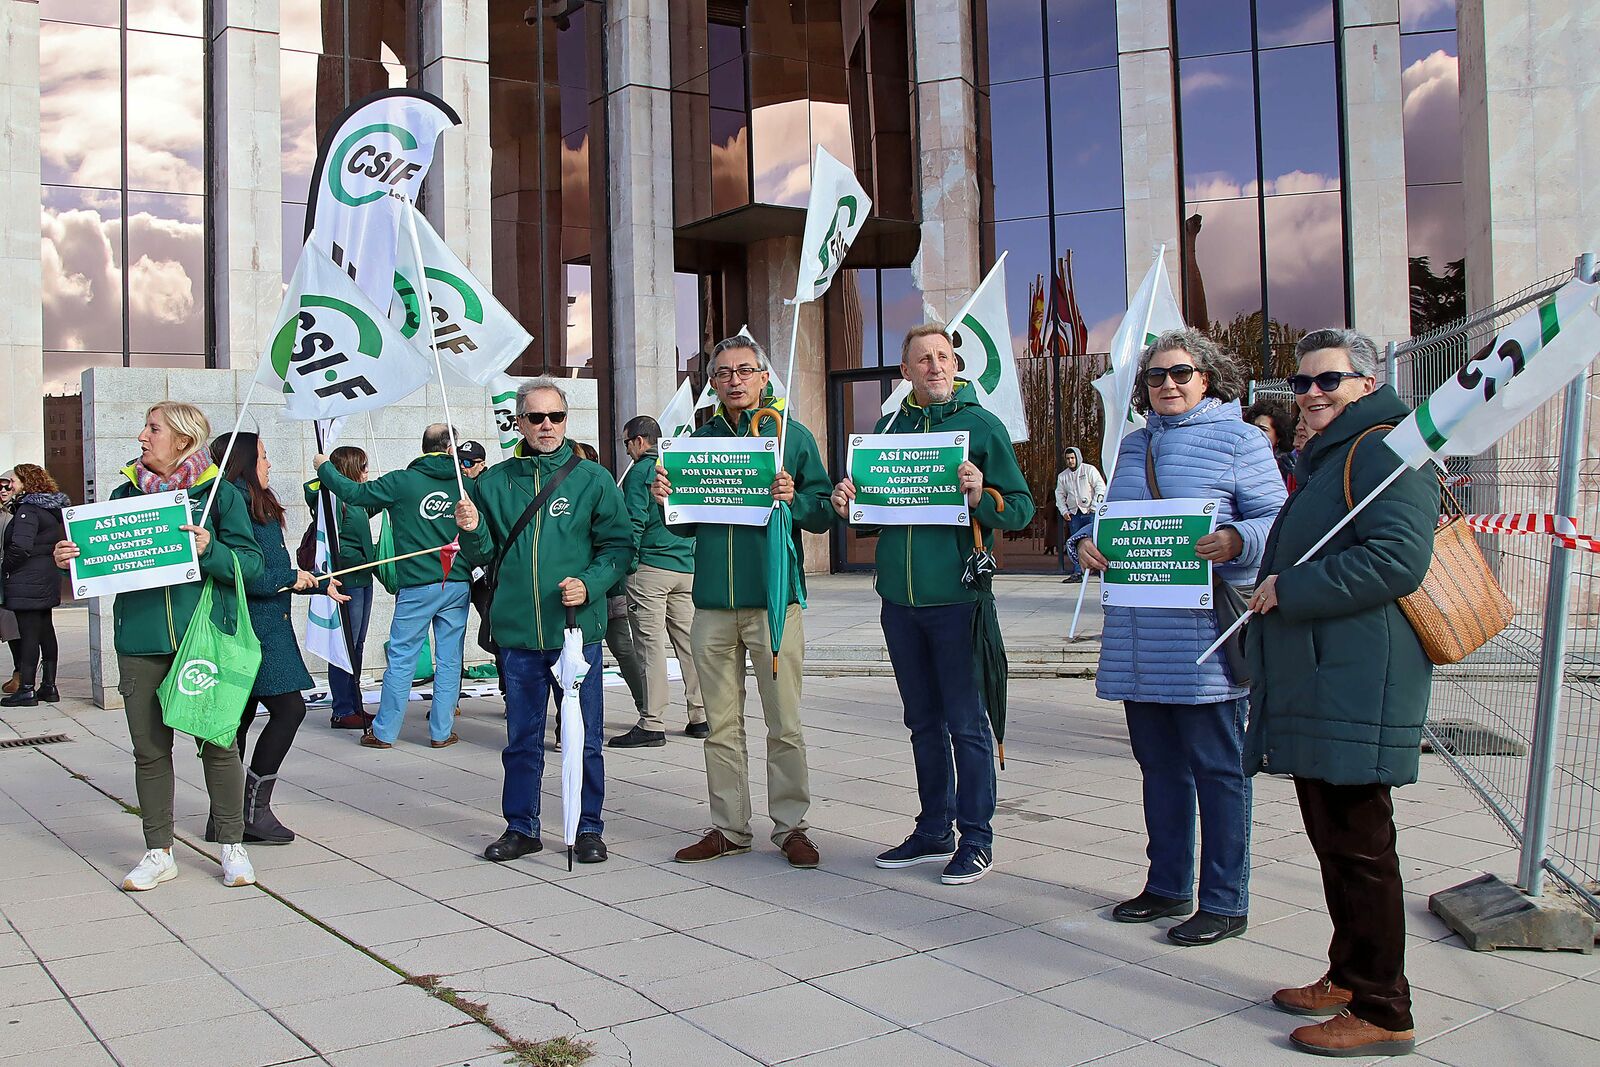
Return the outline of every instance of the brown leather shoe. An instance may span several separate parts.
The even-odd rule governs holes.
[[[15,694],[21,686],[21,676],[19,672],[14,671],[9,681],[5,682],[3,686],[0,686],[0,691],[7,695]]]
[[[430,747],[436,749],[442,749],[457,744],[460,739],[453,731],[445,740],[430,740]]]
[[[1347,1007],[1352,1001],[1352,991],[1333,984],[1329,975],[1325,974],[1322,978],[1306,986],[1282,989],[1273,994],[1272,1001],[1279,1010],[1292,1014],[1307,1016],[1333,1016]]]
[[[1404,1055],[1414,1051],[1414,1030],[1389,1031],[1355,1017],[1347,1009],[1324,1022],[1299,1027],[1290,1034],[1291,1042],[1300,1050],[1318,1055],[1340,1057],[1367,1057]]]
[[[369,729],[362,734],[359,742],[361,746],[376,749],[390,749],[394,746],[390,743],[381,741]]]
[[[794,830],[784,840],[781,849],[791,866],[795,868],[807,869],[819,867],[820,857],[818,850],[802,830]]]
[[[738,845],[729,840],[719,829],[713,829],[699,841],[678,851],[675,855],[675,861],[681,863],[697,863],[750,852],[750,845]]]

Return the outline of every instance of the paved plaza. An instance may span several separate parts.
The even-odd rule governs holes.
[[[676,733],[665,748],[607,752],[607,864],[568,871],[559,848],[500,867],[478,857],[500,831],[502,713],[496,700],[463,705],[457,747],[429,750],[419,704],[394,750],[373,753],[313,709],[287,762],[274,808],[301,838],[285,848],[251,846],[260,886],[225,890],[202,832],[206,807],[198,762],[177,745],[180,878],[148,894],[122,894],[116,884],[143,852],[124,719],[87,703],[85,615],[62,609],[64,703],[6,712],[0,738],[65,733],[70,742],[0,751],[0,1064],[45,1067],[311,1064],[341,1067],[476,1067],[507,1062],[504,1041],[572,1036],[593,1043],[597,1067],[709,1067],[776,1063],[823,1067],[1103,1064],[1107,1067],[1307,1063],[1286,1041],[1297,1020],[1266,1003],[1273,989],[1322,975],[1329,931],[1319,878],[1287,780],[1256,779],[1251,924],[1246,936],[1205,949],[1177,949],[1162,936],[1166,923],[1130,927],[1107,921],[1109,904],[1142,888],[1143,840],[1139,779],[1120,712],[1081,678],[1014,678],[992,875],[968,887],[942,887],[935,866],[880,872],[871,858],[908,833],[916,803],[909,751],[892,678],[870,673],[805,679],[805,718],[821,870],[791,871],[767,838],[758,743],[754,853],[687,867],[670,858],[708,824],[700,746]],[[1421,782],[1396,794],[1419,1042],[1414,1064],[1600,1063],[1600,955],[1469,952],[1427,909],[1427,894],[1483,872],[1514,873],[1512,843],[1436,756],[1424,755]],[[806,624],[819,646],[877,648],[869,579],[837,578],[817,584]],[[1039,577],[1002,590],[1002,617],[1024,642],[1045,645],[1065,628],[1075,590]],[[625,690],[606,689],[608,735],[633,721]],[[546,844],[559,838],[558,774],[546,772]],[[752,738],[765,733],[751,686]]]

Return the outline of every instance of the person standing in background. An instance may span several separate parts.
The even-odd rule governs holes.
[[[627,610],[627,568],[625,564],[616,582],[606,593],[607,617],[605,643],[617,662],[619,673],[623,679],[635,704],[636,713],[643,716],[645,707],[645,678],[641,659],[632,639]],[[588,461],[599,463],[599,453],[587,443],[573,442],[573,448]]]
[[[51,613],[60,602],[61,577],[52,560],[54,546],[66,536],[61,512],[70,502],[45,469],[35,464],[17,464],[13,481],[14,490],[10,505],[14,517],[4,531],[3,584],[4,602],[15,614],[20,635],[17,666],[20,682],[15,692],[0,699],[0,707],[28,707],[60,701],[56,680],[59,651]]]
[[[20,686],[21,676],[18,667],[20,660],[20,633],[15,615],[8,609],[0,605],[0,639],[7,644],[13,665],[12,676],[0,689],[6,696],[15,693]],[[14,469],[0,473],[0,538],[12,519],[10,507],[13,496],[13,486],[16,475]]]
[[[1103,499],[1106,491],[1106,482],[1100,471],[1094,465],[1084,462],[1080,449],[1073,447],[1066,450],[1064,465],[1056,480],[1055,495],[1056,508],[1065,527],[1063,542],[1066,548],[1066,554],[1072,565],[1072,572],[1063,580],[1063,584],[1083,581],[1084,574],[1081,564],[1072,549],[1079,532],[1093,522],[1095,510]]]
[[[348,600],[340,607],[348,621],[351,665],[350,672],[330,663],[328,670],[330,701],[330,727],[341,730],[366,730],[375,717],[365,713],[361,687],[364,647],[368,632],[373,600],[373,570],[369,568],[352,572],[338,581]],[[331,557],[332,569],[340,570],[374,562],[375,551],[370,514],[364,509],[335,496],[338,540]],[[368,475],[368,456],[362,448],[342,445],[331,452],[329,460],[341,474],[352,482],[366,482]],[[305,484],[305,498],[315,517],[320,480],[314,478]]]

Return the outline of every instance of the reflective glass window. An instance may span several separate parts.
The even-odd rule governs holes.
[[[41,180],[45,183],[117,188],[121,187],[121,97],[120,34],[118,29],[43,21],[40,28],[40,120]]]
[[[1338,188],[1340,183],[1340,156],[1337,85],[1334,51],[1330,44],[1262,51],[1259,56],[1262,163],[1268,193],[1303,192]]]
[[[41,20],[58,21],[118,28],[121,24],[121,0],[39,0],[39,16]]]
[[[994,223],[995,250],[1008,253],[1006,261],[1006,301],[1012,336],[1026,339],[1026,344],[1018,351],[1038,356],[1044,352],[1038,346],[1038,322],[1030,323],[1031,308],[1030,297],[1031,287],[1036,284],[1048,287],[1055,265],[1051,257],[1050,227],[1031,220]]]
[[[1127,307],[1127,258],[1124,247],[1125,234],[1123,212],[1119,209],[1087,212],[1057,216],[1055,228],[1058,261],[1069,251],[1073,253],[1069,295],[1074,298],[1087,333],[1087,353],[1108,352],[1111,339]],[[1012,322],[1013,334],[1022,334],[1018,319]]]
[[[147,352],[203,353],[205,349],[206,286],[203,196],[130,193],[127,202],[128,281],[129,299],[129,343],[132,348]]]
[[[993,163],[993,217],[998,220],[1044,216],[1049,210],[1047,181],[1044,109],[1044,83],[1040,78],[1028,81],[993,85],[990,89],[990,129]]]
[[[1403,117],[1407,184],[1432,184],[1461,181],[1462,177],[1462,140],[1459,106],[1459,74],[1455,33],[1429,33],[1403,36],[1401,40]]]
[[[745,112],[713,108],[710,112],[711,215],[747,204],[751,201],[750,175],[749,132]]]
[[[1252,48],[1251,0],[1175,0],[1176,46],[1180,58],[1246,51]]]
[[[1052,77],[1051,82],[1051,131],[1053,152],[1054,210],[1059,213],[1120,207],[1122,203],[1121,128],[1118,72],[1115,67]]]
[[[1192,201],[1222,199],[1252,194],[1257,180],[1255,98],[1251,56],[1247,53],[1187,60],[1180,65],[1181,137],[1185,199]]]
[[[1273,324],[1294,335],[1327,326],[1345,325],[1345,277],[1342,197],[1336,192],[1269,196],[1265,200],[1267,302]]]
[[[809,196],[811,149],[810,111],[805,63],[754,55],[751,59],[751,135],[753,170],[753,197],[756,202],[804,207]]]
[[[121,353],[123,349],[123,239],[121,194],[115,190],[44,186],[42,194],[42,297],[44,348]]]
[[[343,31],[344,21],[341,0],[279,0],[280,49],[318,53],[343,54]]]
[[[804,3],[795,3],[790,0],[747,0],[749,44],[751,53],[803,61],[808,58],[807,45],[807,22]]]
[[[1436,30],[1457,29],[1456,10],[1457,0],[1400,0],[1400,23],[1402,33]]]
[[[702,349],[701,330],[700,277],[692,273],[678,272],[674,276],[675,331],[676,363],[680,375],[698,367]],[[673,427],[664,427],[663,432],[671,432]]]
[[[1183,286],[1186,293],[1185,312],[1190,323],[1199,326],[1210,323],[1228,332],[1242,326],[1248,329],[1252,317],[1259,338],[1259,317],[1263,306],[1258,203],[1254,197],[1186,205],[1185,244],[1192,242],[1192,253],[1186,258]]]
[[[1046,7],[1049,20],[1050,71],[1055,74],[1117,66],[1118,56],[1115,0],[1051,0]]]
[[[1332,0],[1259,0],[1256,6],[1258,42],[1261,49],[1332,41],[1334,28]]]
[[[1044,72],[1041,6],[1039,0],[987,0],[988,70],[989,82],[993,84],[1040,77]]]
[[[79,394],[81,387],[81,375],[84,370],[94,367],[123,367],[123,360],[121,352],[54,351],[46,349],[43,354],[44,393],[50,395]],[[70,496],[77,496],[72,487],[64,489]],[[137,429],[130,433],[130,443]]]
[[[909,269],[884,269],[879,271],[881,301],[879,312],[880,359],[883,365],[898,365],[901,344],[905,334],[912,327],[927,321],[922,296]]]
[[[418,0],[344,0],[346,24],[348,28],[348,54],[351,58],[395,65],[401,64],[417,56]],[[324,8],[335,8],[340,0],[325,0]]]
[[[201,37],[204,33],[204,0],[127,0],[127,25],[129,29],[161,32]]]
[[[168,192],[199,193],[205,192],[204,128],[205,122],[204,43],[201,39],[153,33],[129,32],[126,36],[127,60],[127,90],[130,101],[139,101],[128,109],[127,148],[127,180],[129,188]]]

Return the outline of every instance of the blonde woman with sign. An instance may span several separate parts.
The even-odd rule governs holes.
[[[173,731],[165,725],[157,690],[174,667],[175,654],[194,613],[203,582],[195,581],[170,586],[119,593],[113,609],[119,684],[134,752],[136,791],[141,811],[147,852],[121,883],[125,891],[145,891],[177,876],[177,867],[172,853],[174,788]],[[111,492],[112,501],[185,489],[192,517],[201,515],[214,495],[215,499],[203,526],[186,525],[182,528],[193,536],[202,574],[216,579],[216,596],[232,596],[236,568],[247,582],[261,575],[264,560],[253,535],[249,513],[240,492],[222,479],[204,449],[211,425],[195,405],[168,400],[150,407],[138,439],[141,455],[121,471],[126,480]],[[256,877],[243,844],[244,770],[235,747],[205,743],[199,746],[216,835],[221,844],[222,882],[231,887],[253,884]],[[55,564],[64,570],[79,553],[79,546],[64,539],[54,547]],[[194,664],[191,669],[203,675],[206,664]]]

